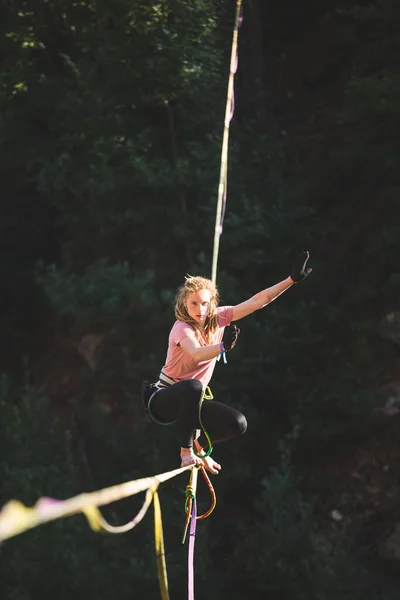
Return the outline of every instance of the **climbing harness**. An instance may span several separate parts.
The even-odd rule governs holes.
[[[176,383],[176,380],[168,376],[162,371],[161,371],[159,375],[159,381],[160,383],[168,386],[173,384]]]

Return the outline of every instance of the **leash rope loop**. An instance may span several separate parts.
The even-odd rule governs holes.
[[[203,432],[206,438],[208,445],[208,450],[202,455],[199,454],[193,449],[194,454],[199,458],[206,458],[210,456],[213,450],[212,440],[210,436],[206,430],[201,416],[201,411],[204,400],[213,400],[214,397],[209,386],[207,386],[203,391],[199,402],[198,415],[198,419]]]

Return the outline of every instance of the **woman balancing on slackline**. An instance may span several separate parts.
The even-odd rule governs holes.
[[[171,329],[166,360],[156,384],[149,384],[146,380],[142,386],[142,396],[145,407],[156,422],[163,423],[177,422],[181,452],[181,467],[193,464],[202,465],[213,474],[217,474],[222,467],[209,456],[204,456],[208,441],[203,430],[198,439],[194,439],[194,431],[203,427],[211,438],[212,443],[222,442],[243,434],[248,426],[243,414],[231,407],[220,402],[209,400],[203,402],[201,408],[201,424],[199,420],[199,406],[203,392],[210,382],[215,366],[217,358],[221,353],[230,351],[235,345],[239,331],[231,322],[239,320],[267,305],[293,285],[308,276],[312,269],[307,267],[310,252],[306,251],[297,259],[291,275],[282,281],[260,292],[238,305],[218,307],[218,290],[211,280],[201,277],[187,276],[184,283],[179,289],[176,297],[175,310],[176,321]]]

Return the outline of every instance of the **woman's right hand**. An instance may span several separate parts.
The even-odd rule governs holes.
[[[223,347],[226,352],[231,350],[235,346],[240,330],[234,323],[232,325],[225,327],[224,334],[223,333],[222,343]]]

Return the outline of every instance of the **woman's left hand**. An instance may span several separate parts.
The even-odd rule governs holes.
[[[305,251],[296,259],[294,267],[292,272],[290,276],[294,283],[298,283],[304,279],[312,272],[312,268],[306,268],[307,263],[310,257],[309,251]]]

